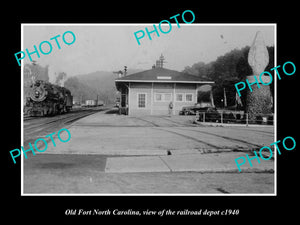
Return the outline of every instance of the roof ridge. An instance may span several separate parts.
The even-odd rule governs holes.
[[[191,82],[196,81],[194,82],[206,81],[201,78],[201,77],[194,75],[185,73],[170,69],[158,67],[159,68],[153,68],[148,70],[142,71],[135,73],[119,78],[116,79],[116,81],[128,81],[133,80],[136,82],[140,81],[143,82],[149,81],[166,82],[166,81],[173,82],[179,81],[184,82],[184,81]],[[207,82],[211,82],[212,81],[207,80]]]

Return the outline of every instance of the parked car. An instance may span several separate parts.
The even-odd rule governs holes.
[[[205,109],[203,108],[201,108],[199,104],[195,104],[194,106],[184,106],[180,112],[179,111],[179,115],[196,115],[196,113],[198,110]],[[208,107],[204,107],[206,108]]]
[[[198,120],[202,122],[220,122],[221,120],[221,115],[217,110],[216,108],[212,107],[206,107],[201,110],[198,110],[199,114],[199,118]]]
[[[178,113],[181,115],[196,115],[196,112],[206,112],[214,110],[216,111],[216,108],[214,107],[200,107],[200,105],[198,104],[193,105],[195,106],[184,106],[180,112]]]

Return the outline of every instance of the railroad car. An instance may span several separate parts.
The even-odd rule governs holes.
[[[67,88],[52,84],[49,82],[41,80],[37,80],[31,85],[29,90],[26,96],[26,103],[24,109],[24,114],[31,116],[44,116],[55,115],[68,112],[71,110],[72,106],[73,98],[70,91]]]
[[[84,106],[85,107],[93,107],[102,106],[104,105],[104,101],[103,100],[99,100],[95,99],[97,100],[86,100]]]
[[[88,107],[95,107],[97,103],[96,100],[86,100],[85,102],[85,106]]]

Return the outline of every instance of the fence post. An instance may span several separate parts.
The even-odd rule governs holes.
[[[196,115],[195,120],[198,121],[200,116],[199,113],[199,111],[196,111]]]
[[[221,113],[221,122],[223,125],[223,110]]]
[[[246,126],[248,126],[248,113],[246,113]]]

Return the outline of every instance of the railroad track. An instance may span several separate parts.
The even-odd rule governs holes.
[[[25,124],[24,123],[24,128],[27,129],[32,129],[49,125],[56,123],[69,124],[79,119],[92,114],[96,113],[98,111],[94,111],[90,112],[90,111],[88,112],[84,112],[77,114],[67,114],[61,115],[51,118],[36,118],[34,122],[35,123]],[[28,121],[28,119],[24,120],[27,121]],[[35,119],[30,119],[33,120]]]
[[[44,136],[57,131],[62,128],[65,128],[69,126],[74,122],[82,118],[98,112],[101,111],[107,110],[108,109],[104,108],[100,110],[87,110],[71,112],[67,114],[58,115],[54,117],[33,117],[36,119],[28,119],[30,120],[24,118],[24,133],[23,131],[24,137],[24,144],[25,144],[34,140],[39,137]]]
[[[25,116],[23,116],[23,121],[27,121],[30,120],[35,119],[35,117]]]

